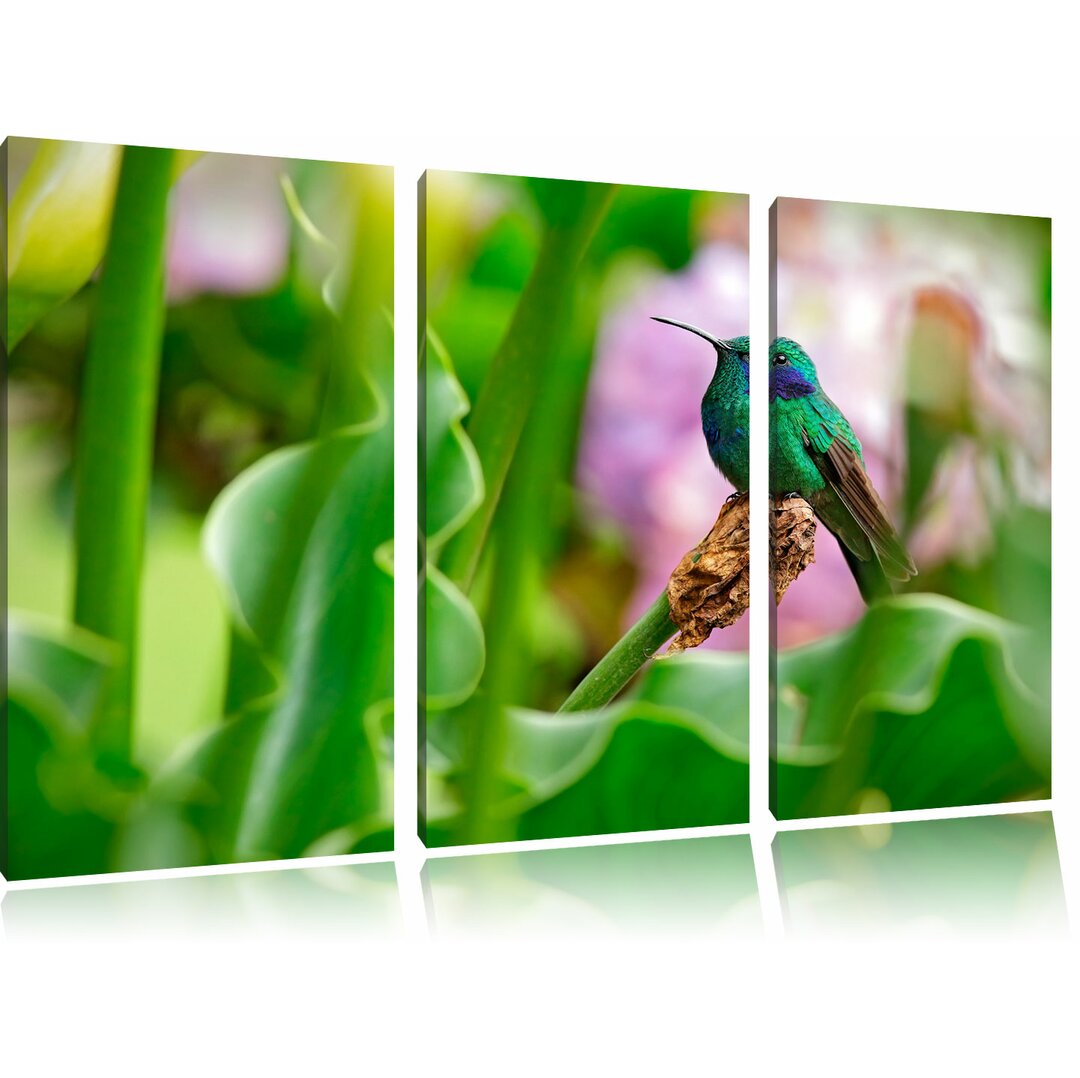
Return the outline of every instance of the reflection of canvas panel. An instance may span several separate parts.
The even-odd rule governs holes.
[[[740,940],[761,936],[762,926],[753,856],[748,835],[732,835],[721,837],[623,843],[562,849],[430,858],[423,868],[430,929],[437,938],[579,936],[593,939],[606,933],[701,940],[727,937]]]
[[[7,271],[5,302],[8,570],[8,698],[4,737],[3,872],[16,879],[389,849],[392,592],[388,553],[392,532],[392,173],[389,168],[12,138],[4,146]]]
[[[770,471],[773,498],[812,507],[816,526],[814,559],[785,594],[774,617],[773,810],[779,819],[1045,798],[1050,794],[1050,518],[1049,221],[1043,219],[782,199],[773,206],[774,343],[770,355]]]
[[[427,561],[422,609],[420,830],[427,844],[440,845],[743,822],[748,818],[746,618],[715,632],[700,651],[656,665],[648,660],[676,631],[667,613],[666,584],[681,558],[707,534],[732,487],[718,473],[703,435],[701,401],[718,361],[720,345],[651,319],[656,316],[694,323],[722,343],[745,334],[748,316],[747,199],[741,195],[429,171],[420,186],[424,408],[421,415],[425,457],[421,513]],[[730,369],[743,370],[733,349]]]
[[[124,878],[119,882],[100,882],[93,886],[35,887],[6,894],[0,911],[6,939],[33,944],[94,940],[116,943],[197,937],[227,944],[272,935],[326,942],[336,947],[355,942],[369,945],[399,936],[403,927],[394,863],[385,858],[378,862],[315,868],[308,862],[301,868],[180,876],[152,880]]]
[[[787,931],[799,935],[934,935],[961,933],[1057,936],[1067,929],[1061,877],[1051,813],[1041,812],[899,823],[883,823],[780,832],[774,840],[773,853]]]

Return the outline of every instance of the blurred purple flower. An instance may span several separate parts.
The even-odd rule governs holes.
[[[585,414],[579,463],[579,484],[600,514],[621,524],[629,535],[641,573],[627,613],[629,624],[657,597],[682,555],[708,533],[731,486],[718,474],[708,455],[700,424],[700,401],[714,369],[715,354],[705,342],[678,329],[651,321],[654,314],[690,322],[726,338],[746,333],[748,317],[748,262],[745,247],[720,242],[703,248],[684,272],[650,279],[628,302],[609,313],[601,325]],[[746,648],[747,629],[744,618],[730,629],[712,636],[713,645],[728,648]]]
[[[174,189],[167,261],[167,290],[171,301],[182,301],[202,293],[247,294],[267,291],[280,281],[286,269],[289,243],[289,218],[279,179],[283,166],[280,159],[207,153],[180,177]]]

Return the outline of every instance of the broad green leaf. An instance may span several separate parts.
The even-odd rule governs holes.
[[[910,595],[874,605],[853,629],[807,647],[780,653],[778,665],[775,810],[780,818],[860,811],[866,790],[875,792],[869,807],[918,808],[990,802],[1029,797],[1049,788],[1049,729],[1048,686],[1033,686],[1022,678],[1030,631],[938,595]]]
[[[701,736],[726,756],[746,764],[749,759],[749,670],[746,653],[721,653],[700,651],[654,660],[648,669],[640,693],[641,699],[662,707],[677,709],[693,717],[694,726]]]
[[[519,817],[517,838],[530,838],[744,822],[748,811],[748,682],[745,656],[718,654],[681,656],[653,663],[631,699],[598,711],[551,714],[521,709],[508,710],[506,755],[501,780],[507,794],[495,810],[500,816]],[[432,724],[428,766],[434,772],[451,775],[460,767],[462,746],[450,726]],[[434,820],[432,835],[439,835],[442,821]]]
[[[269,662],[281,669],[282,689],[267,707],[237,825],[236,854],[241,858],[296,855],[321,836],[380,810],[381,796],[376,768],[377,749],[365,721],[392,696],[392,582],[378,553],[392,536],[392,431],[385,425],[373,431],[339,435],[307,447],[274,455],[230,488],[213,511],[207,529],[208,556],[226,584],[238,619],[250,629]]]
[[[509,764],[513,777],[524,782],[529,800],[541,802],[523,814],[520,837],[531,837],[726,824],[748,819],[748,679],[745,656],[718,654],[673,657],[651,665],[634,697],[621,705],[579,715],[512,713]]]
[[[235,480],[212,507],[203,536],[207,557],[223,584],[240,646],[235,651],[230,698],[235,716],[200,741],[160,776],[124,835],[123,867],[138,868],[297,856],[314,851],[388,848],[389,757],[387,726],[392,700],[392,582],[387,554],[392,528],[392,430],[385,424],[373,430],[357,429],[269,455]]]
[[[207,559],[223,583],[235,620],[270,651],[277,648],[304,548],[324,506],[356,446],[355,437],[341,436],[306,445],[289,447],[268,455],[237,477],[219,496],[209,513],[203,533]]]
[[[614,729],[602,753],[575,784],[524,813],[518,826],[521,839],[741,823],[748,819],[748,765],[723,755],[702,737],[699,725],[681,714],[639,705],[628,709]]]
[[[393,652],[392,607],[393,431],[386,399],[391,385],[390,345],[392,178],[387,169],[356,168],[346,178],[355,219],[348,256],[348,288],[334,300],[340,330],[322,418],[327,435],[316,443],[277,452],[240,477],[213,506],[205,530],[207,556],[226,586],[238,629],[249,634],[253,646],[238,652],[228,697],[253,732],[243,737],[242,766],[221,789],[220,842],[235,860],[296,856],[308,850],[366,843],[386,843]],[[279,688],[266,697],[267,671],[276,676]],[[293,191],[293,212],[309,221]],[[311,227],[300,230],[313,243]]]

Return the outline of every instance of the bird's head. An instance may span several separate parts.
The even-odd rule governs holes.
[[[808,355],[798,343],[788,338],[778,337],[773,340],[769,348],[770,368],[770,399],[782,398],[788,400],[809,395],[818,389],[818,380],[815,365]]]
[[[728,339],[726,343],[732,352],[742,360],[748,361],[750,349],[750,340],[749,336],[744,335]]]
[[[801,374],[808,377],[816,378],[816,369],[810,357],[798,343],[788,338],[782,337],[776,337],[771,344],[769,351],[770,365],[773,370],[787,366],[793,368]]]

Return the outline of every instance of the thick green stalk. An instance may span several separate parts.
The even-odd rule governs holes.
[[[671,619],[668,597],[666,589],[641,617],[586,676],[561,706],[559,712],[590,710],[604,706],[621,690],[634,675],[678,629]]]
[[[533,272],[523,292],[507,332],[494,357],[469,421],[468,433],[478,455],[485,479],[484,501],[463,529],[447,543],[440,567],[457,586],[467,592],[471,586],[499,499],[527,418],[565,322],[574,288],[577,268],[616,191],[610,184],[580,185],[581,200],[572,213],[547,225]]]
[[[75,471],[75,523],[76,569],[74,622],[120,645],[120,665],[109,701],[93,732],[100,748],[113,755],[130,757],[138,604],[153,445],[164,307],[163,280],[167,201],[172,175],[173,151],[129,146],[124,151],[83,376]]]

